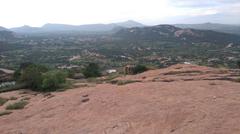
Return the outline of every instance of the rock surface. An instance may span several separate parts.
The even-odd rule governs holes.
[[[65,91],[66,92],[50,93],[54,96],[50,97],[28,91],[17,91],[0,94],[0,97],[9,97],[14,96],[19,99],[29,97],[29,103],[23,110],[15,110],[12,114],[8,115],[0,116],[0,133],[3,134],[94,134],[240,134],[240,83],[234,81],[239,77],[239,70],[214,69],[206,67],[191,65],[175,65],[166,69],[152,70],[138,75],[116,78],[119,80],[136,80],[141,81],[125,85],[98,84],[94,87],[82,87]],[[7,104],[18,100],[12,100],[0,107],[0,111],[3,111]],[[84,102],[81,100],[89,100]]]

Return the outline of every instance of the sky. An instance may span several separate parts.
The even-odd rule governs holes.
[[[134,20],[147,25],[165,24],[188,23],[204,23],[206,22],[232,24],[240,24],[240,0],[0,0],[0,25],[8,28],[27,25],[38,27],[48,23],[54,23],[78,25],[84,24],[105,23],[119,22],[129,20]]]

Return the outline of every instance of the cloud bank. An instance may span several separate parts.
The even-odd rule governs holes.
[[[108,23],[129,20],[135,20],[149,25],[165,23],[196,23],[207,22],[230,23],[236,23],[240,24],[240,4],[240,0],[0,0],[0,26],[11,27],[19,26],[23,25],[40,26],[46,23],[58,23],[78,25],[96,23]]]

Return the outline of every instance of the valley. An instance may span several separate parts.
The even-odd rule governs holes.
[[[1,50],[0,59],[0,67],[4,68],[15,69],[23,62],[31,62],[39,64],[42,64],[53,67],[66,67],[77,66],[81,67],[90,61],[103,65],[101,67],[104,69],[121,67],[130,64],[135,64],[139,63],[157,67],[166,67],[178,63],[188,62],[200,65],[215,67],[238,68],[239,55],[240,51],[240,36],[236,35],[204,30],[187,29],[183,29],[170,25],[159,25],[157,26],[138,27],[126,28],[119,28],[118,30],[114,30],[88,33],[74,32],[52,32],[30,34],[16,33],[11,34],[7,31],[8,34],[4,34],[0,43]]]
[[[240,134],[240,0],[106,0],[2,0],[0,11],[0,134]]]

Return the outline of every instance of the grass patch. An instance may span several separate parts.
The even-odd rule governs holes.
[[[138,80],[113,80],[109,83],[119,85],[125,85],[137,82],[142,82]]]
[[[203,72],[196,70],[191,70],[189,71],[170,71],[164,74],[165,75],[175,75],[188,74],[196,73],[197,74],[202,74]]]
[[[0,106],[4,105],[8,100],[8,99],[0,97]]]
[[[59,89],[56,90],[56,92],[62,92],[67,90],[70,89],[74,88],[73,82],[74,84],[74,82],[70,80],[67,80],[65,83],[61,84]]]
[[[22,98],[21,101],[24,101],[32,99],[29,97],[24,97],[26,98]]]
[[[88,77],[87,82],[91,83],[100,84],[104,83],[102,82],[104,81],[98,78],[89,78]]]
[[[18,98],[13,96],[8,99],[10,100],[17,100]]]
[[[107,76],[104,80],[104,81],[109,82],[114,79],[121,76],[119,75],[121,74],[111,74]]]
[[[22,109],[29,103],[26,101],[21,100],[21,101],[11,104],[10,104],[5,108],[8,110],[15,110]]]
[[[237,77],[236,82],[239,82],[240,84],[240,78],[238,78]]]
[[[0,112],[0,116],[8,115],[12,113],[11,111],[2,111],[4,112]]]

